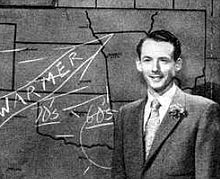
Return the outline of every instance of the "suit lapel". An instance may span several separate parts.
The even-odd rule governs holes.
[[[144,152],[143,133],[143,128],[144,110],[145,106],[147,99],[148,98],[144,98],[134,109],[135,110],[131,110],[129,114],[130,116],[128,117],[132,120],[129,120],[129,123],[127,127],[127,135],[126,149],[124,150],[128,151],[128,156],[126,157],[129,161],[128,163],[132,165],[132,169],[138,171],[142,169],[144,162],[144,156],[145,152]]]
[[[144,166],[149,166],[154,159],[156,155],[159,151],[161,147],[166,140],[172,132],[173,132],[180,121],[180,119],[178,118],[173,118],[169,116],[169,108],[159,128],[156,133],[150,152]],[[178,88],[177,88],[176,92],[170,105],[176,104],[180,104],[181,106],[185,107],[185,96],[183,92]]]

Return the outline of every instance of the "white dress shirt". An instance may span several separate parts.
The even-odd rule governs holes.
[[[153,94],[148,90],[148,98],[147,102],[145,106],[144,117],[144,123],[143,128],[145,131],[145,126],[149,118],[150,113],[151,109],[151,107],[150,106],[153,99],[156,98],[159,102],[161,106],[160,105],[159,111],[160,125],[171,103],[173,97],[176,91],[177,86],[176,88],[175,82],[172,87],[162,95],[158,95],[157,93]]]

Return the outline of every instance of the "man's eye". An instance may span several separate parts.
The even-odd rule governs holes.
[[[152,59],[148,58],[144,58],[143,61],[146,62],[150,61]]]
[[[165,58],[161,58],[160,61],[163,62],[169,62],[169,59]]]

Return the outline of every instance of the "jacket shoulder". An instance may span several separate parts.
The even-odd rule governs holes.
[[[217,103],[212,100],[202,96],[196,95],[185,93],[186,99],[188,103],[197,105],[202,106],[218,105]]]
[[[219,104],[210,99],[200,96],[196,95],[192,95],[192,94],[185,93],[185,106],[189,114],[195,115],[194,117],[199,119],[200,118],[206,116],[210,116],[214,114],[217,115],[219,115],[220,111],[220,107]]]

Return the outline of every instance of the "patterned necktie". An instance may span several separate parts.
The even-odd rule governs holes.
[[[160,124],[159,113],[159,109],[161,105],[157,99],[154,99],[151,104],[151,110],[149,118],[145,126],[145,134],[146,132],[145,139],[145,145],[146,159],[147,159],[151,147],[157,130]]]

